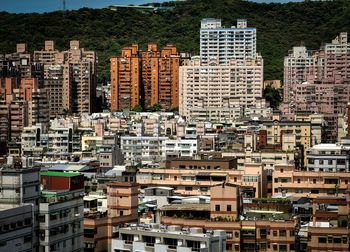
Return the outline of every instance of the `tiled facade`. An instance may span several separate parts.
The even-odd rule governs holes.
[[[111,60],[111,110],[118,110],[126,107],[133,108],[138,104],[147,107],[158,104],[165,108],[178,107],[179,85],[179,77],[180,55],[175,46],[170,44],[166,46],[160,51],[157,50],[157,44],[148,44],[148,51],[140,51],[137,44],[123,48],[121,57],[112,57]]]

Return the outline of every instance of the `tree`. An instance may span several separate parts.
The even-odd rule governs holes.
[[[142,106],[139,104],[137,104],[137,106],[136,104],[132,110],[136,112],[142,112],[143,110]]]
[[[158,104],[153,104],[152,106],[148,107],[148,111],[154,112],[159,111],[163,109],[162,105]]]
[[[270,86],[267,86],[264,90],[263,95],[265,98],[270,104],[270,105],[273,109],[277,109],[279,105],[281,102],[281,97],[278,90]]]

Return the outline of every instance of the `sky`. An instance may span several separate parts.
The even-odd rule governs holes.
[[[39,13],[56,11],[63,9],[63,0],[0,0],[0,11],[6,11],[12,13],[28,13],[35,12]],[[143,4],[151,2],[164,2],[164,0],[66,0],[66,9],[70,10],[75,9],[79,9],[83,7],[96,8],[103,8],[112,5],[127,5],[132,4],[136,5]],[[295,2],[304,0],[250,0],[256,2],[263,3],[277,2],[284,3],[293,1]]]

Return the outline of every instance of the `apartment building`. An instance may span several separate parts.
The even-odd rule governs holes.
[[[320,144],[312,147],[307,150],[307,171],[324,172],[349,172],[350,160],[350,150],[342,145],[338,144]]]
[[[168,137],[160,136],[155,137],[151,136],[121,136],[120,145],[121,150],[124,156],[125,161],[131,161],[136,163],[149,164],[153,163],[158,160],[165,159],[164,142],[169,139]]]
[[[198,154],[199,150],[199,140],[198,138],[196,139],[169,139],[164,141],[164,150],[166,157],[174,155],[178,157],[192,157],[197,154]]]
[[[209,65],[211,58],[217,58],[219,62],[219,65],[228,65],[231,58],[234,59],[241,63],[245,61],[249,58],[256,58],[256,28],[251,28],[247,27],[247,19],[237,19],[237,27],[233,26],[229,28],[222,27],[221,20],[222,19],[206,18],[201,20],[200,39],[200,55],[203,65]]]
[[[111,57],[111,109],[115,111],[126,107],[133,108],[138,104],[144,107],[148,107],[158,103],[165,108],[178,107],[179,85],[179,77],[180,55],[175,46],[169,44],[158,52],[156,44],[148,44],[148,51],[140,51],[138,45],[135,44],[131,46],[123,48],[121,57]]]
[[[284,117],[291,117],[294,113],[302,111],[310,113],[320,113],[325,115],[325,120],[329,121],[327,128],[327,137],[330,141],[336,139],[337,129],[337,115],[343,113],[347,105],[348,98],[349,68],[349,51],[350,46],[347,40],[347,32],[342,32],[330,43],[326,43],[326,45],[319,50],[315,51],[309,51],[304,46],[300,47],[294,47],[292,52],[285,58],[284,65],[284,103],[281,107]]]
[[[197,227],[206,230],[220,229],[226,231],[226,251],[298,251],[296,242],[297,226],[297,221],[291,218],[291,215],[287,213],[281,214],[281,211],[266,211],[266,208],[255,212],[249,217],[243,213],[241,193],[240,187],[236,185],[228,183],[218,183],[211,188],[212,194],[210,204],[175,204],[164,206],[161,210],[161,223],[168,226],[173,225],[178,225],[188,227]],[[261,217],[266,213],[278,215],[279,220],[274,220],[267,217]],[[240,220],[239,216],[243,216]]]
[[[287,103],[293,101],[294,97],[292,91],[293,86],[297,84],[301,84],[306,81],[307,77],[310,75],[316,76],[316,78],[322,78],[324,74],[324,51],[315,51],[307,50],[305,46],[295,46],[290,52],[289,50],[289,55],[284,58],[284,64],[283,97],[283,101]]]
[[[192,57],[192,59],[180,67],[180,104],[179,111],[180,115],[188,118],[191,114],[191,109],[216,108],[221,108],[225,107],[225,100],[229,101],[232,98],[239,99],[240,106],[249,107],[254,105],[262,97],[263,79],[263,58],[259,57],[247,59],[243,64],[238,64],[238,60],[230,60],[228,65],[219,65],[217,60],[212,60],[209,65],[202,65],[200,57]]]
[[[61,52],[56,49],[54,41],[45,41],[45,46],[44,50],[34,52],[33,56],[35,60],[43,64],[44,82],[44,87],[48,90],[50,99],[50,118],[52,119],[58,116],[63,115],[68,112],[80,114],[85,113],[92,113],[95,109],[97,77],[97,57],[95,51],[88,51],[80,47],[79,41],[70,41],[70,49]]]
[[[47,172],[41,172],[41,183],[43,187],[41,198],[39,218],[40,228],[39,234],[40,242],[40,251],[44,252],[55,251],[83,251],[83,213],[84,179],[84,175],[78,173],[60,172],[55,172],[49,171]]]
[[[225,181],[229,183],[234,183],[242,186],[243,190],[242,191],[246,197],[262,197],[266,196],[267,190],[267,173],[259,163],[246,163],[244,169],[245,170],[237,170],[237,158],[228,157],[226,158],[199,159],[189,158],[181,158],[168,160],[165,168],[140,168],[139,171],[137,180],[142,189],[148,187],[166,186],[174,188],[174,192],[183,195],[211,195],[211,186]]]
[[[273,195],[279,195],[282,193],[286,193],[295,196],[300,197],[304,197],[315,198],[319,196],[341,196],[345,195],[347,190],[350,179],[350,176],[348,172],[305,171],[296,171],[293,165],[282,165],[275,165],[275,169],[272,175],[272,179]]]
[[[93,251],[97,252],[111,250],[112,238],[116,236],[120,227],[121,227],[126,223],[137,223],[138,219],[138,185],[136,182],[136,170],[135,166],[126,166],[124,170],[119,172],[113,176],[101,178],[101,180],[106,188],[107,192],[107,212],[101,212],[101,211],[86,213],[84,216],[84,251]],[[109,181],[106,184],[106,179]]]
[[[313,200],[312,211],[313,209],[313,217],[312,222],[309,223],[307,227],[307,234],[310,238],[305,242],[304,247],[310,251],[320,251],[324,250],[337,251],[349,251],[350,247],[349,241],[350,231],[348,224],[349,207],[350,191],[348,191],[345,197],[338,197],[334,196],[324,197],[318,197]]]
[[[43,88],[43,65],[38,61],[33,56],[27,49],[27,45],[23,43],[21,43],[16,45],[16,52],[9,54],[5,54],[5,60],[7,60],[15,68],[19,78],[21,79],[25,79],[34,78],[38,80],[38,84],[39,88]]]
[[[12,222],[16,219],[18,219],[21,214],[24,219],[22,219],[22,226],[19,223],[11,225],[9,230],[14,230],[15,235],[18,228],[18,237],[31,244],[32,251],[36,250],[39,246],[38,237],[34,235],[39,229],[39,223],[37,219],[33,218],[33,214],[35,216],[39,213],[40,189],[40,168],[33,165],[33,159],[22,158],[22,162],[14,162],[14,157],[7,157],[7,164],[2,164],[1,166],[0,175],[2,182],[0,186],[0,209],[12,209],[10,210],[5,210],[4,214],[7,214],[9,218],[6,221],[4,218],[4,225],[8,221]],[[7,241],[17,238],[12,236],[5,235]],[[20,245],[24,251],[28,245],[24,243]],[[12,213],[18,213],[18,217],[12,215]],[[30,238],[28,233],[33,233]],[[21,207],[20,208],[21,204],[26,204]],[[9,246],[15,246],[15,243]]]
[[[35,239],[35,222],[33,221],[34,211],[32,204],[20,204],[18,205],[8,206],[4,206],[0,207],[0,221],[1,225],[0,242],[0,249],[3,251],[24,251],[29,252],[34,251],[37,245],[34,243]]]
[[[45,89],[39,88],[37,79],[33,78],[24,78],[20,80],[9,78],[1,80],[1,102],[0,107],[2,108],[0,115],[2,119],[1,130],[2,138],[7,140],[19,138],[24,127],[34,125],[40,123],[48,126],[49,122],[48,113],[49,106],[48,101],[48,95]]]
[[[226,232],[222,230],[213,230],[203,234],[203,229],[194,227],[192,228],[182,227],[175,225],[167,226],[154,224],[152,225],[141,225],[137,226],[136,224],[130,227],[119,229],[119,239],[112,239],[112,245],[111,247],[113,251],[136,251],[134,250],[146,251],[150,249],[155,252],[162,252],[160,251],[168,252],[176,250],[177,251],[216,251],[221,252],[226,251]]]

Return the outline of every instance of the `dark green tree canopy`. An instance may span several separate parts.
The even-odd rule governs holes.
[[[283,4],[276,3],[262,4],[240,0],[189,0],[172,3],[162,3],[163,7],[177,5],[173,10],[161,10],[151,13],[145,13],[131,9],[114,11],[107,9],[93,9],[83,8],[79,10],[67,11],[65,15],[60,11],[41,14],[11,14],[4,12],[0,12],[0,54],[9,53],[16,51],[16,43],[27,43],[29,51],[44,49],[44,40],[56,40],[56,47],[60,50],[69,49],[69,40],[81,40],[81,46],[89,50],[96,50],[98,57],[98,76],[99,82],[105,82],[110,80],[110,68],[109,57],[114,56],[120,56],[121,48],[137,42],[143,50],[148,43],[156,43],[161,47],[171,42],[182,52],[187,52],[194,55],[199,53],[199,39],[200,19],[209,17],[221,18],[224,26],[229,27],[236,24],[236,18],[247,18],[249,27],[257,27],[257,51],[263,55],[265,65],[264,72],[265,79],[282,79],[283,71],[283,57],[288,54],[288,50],[304,41],[307,47],[311,49],[318,49],[322,42],[330,42],[339,32],[344,31],[350,32],[350,1],[345,0],[318,2],[320,1],[298,2]]]

